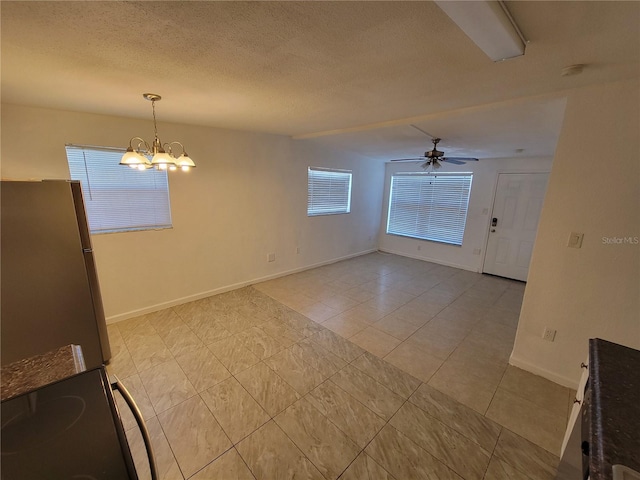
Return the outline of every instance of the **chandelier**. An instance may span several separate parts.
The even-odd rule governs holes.
[[[144,93],[142,97],[152,102],[152,107],[154,130],[155,137],[151,145],[146,141],[140,137],[133,137],[130,141],[127,149],[120,162],[120,165],[128,166],[135,169],[144,170],[152,168],[163,170],[176,170],[179,168],[185,172],[196,166],[192,159],[188,156],[182,143],[175,141],[163,144],[158,137],[155,109],[155,102],[161,100],[161,96],[153,93]],[[173,147],[178,145],[181,149],[181,154],[176,158]]]

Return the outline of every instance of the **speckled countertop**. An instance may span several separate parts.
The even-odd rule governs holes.
[[[613,478],[612,467],[618,463],[640,472],[640,351],[599,339],[590,339],[589,387],[591,391],[590,440],[590,458],[589,467],[592,480],[609,480]]]
[[[27,358],[2,367],[0,374],[0,400],[4,401],[22,394],[26,393],[84,371],[85,366],[80,345],[68,345],[47,353]]]

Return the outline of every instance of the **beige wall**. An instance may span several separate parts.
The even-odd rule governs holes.
[[[515,345],[511,359],[512,363],[568,386],[576,387],[580,374],[579,364],[588,356],[588,339],[598,337],[640,349],[640,246],[634,240],[640,236],[640,86],[637,80],[574,91],[569,93],[564,122],[556,152],[538,232]],[[571,231],[585,233],[581,249],[567,248],[567,241]],[[541,339],[545,326],[558,330],[553,344]],[[605,238],[634,237],[631,243],[607,244]]]
[[[161,123],[158,130],[163,141],[181,140],[198,166],[187,174],[172,171],[169,179],[173,228],[166,230],[94,235],[92,239],[108,322],[113,321],[246,284],[255,280],[328,262],[375,249],[380,216],[384,166],[353,155],[329,151],[301,140],[297,141],[281,136]],[[17,179],[69,178],[64,143],[112,146],[125,146],[132,135],[151,136],[153,127],[149,121],[8,105],[2,105],[2,178]],[[309,165],[353,169],[352,214],[310,218],[306,216],[307,169]],[[276,253],[276,262],[267,263],[267,253]]]
[[[393,173],[415,171],[417,166],[413,163],[388,163],[386,167],[384,196],[379,238],[379,248],[385,251],[477,272],[481,271],[485,250],[498,173],[525,173],[550,172],[552,165],[552,157],[539,157],[537,158],[515,158],[485,159],[459,166],[448,164],[443,167],[447,172],[473,172],[473,178],[464,237],[462,246],[457,246],[386,234],[386,228],[391,177]]]

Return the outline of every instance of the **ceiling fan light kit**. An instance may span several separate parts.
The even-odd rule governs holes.
[[[426,162],[421,165],[421,168],[427,173],[432,173],[441,168],[442,165],[439,163],[437,159],[433,159]]]
[[[503,1],[488,0],[464,1],[436,0],[435,2],[468,37],[488,56],[495,62],[501,61],[524,55],[527,42],[514,20]]]
[[[439,151],[435,148],[436,140],[438,141],[441,139],[434,139],[434,149],[433,149],[429,151],[425,152],[425,157],[430,158],[436,159],[443,156],[444,152]]]
[[[187,171],[196,166],[192,159],[189,157],[182,143],[174,141],[163,144],[158,137],[157,126],[155,111],[155,102],[161,100],[161,96],[153,93],[144,93],[142,97],[152,102],[152,109],[154,129],[154,139],[151,145],[141,137],[134,137],[130,139],[128,147],[119,164],[136,169],[143,170],[153,168],[161,170],[178,170]],[[174,145],[181,147],[181,154],[176,158],[173,149]]]

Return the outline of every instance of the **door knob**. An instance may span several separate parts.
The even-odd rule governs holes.
[[[494,218],[493,216],[491,224],[492,227],[496,227],[497,225],[498,220],[495,216]]]

